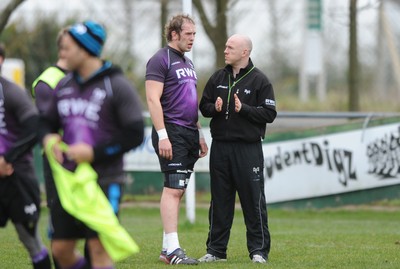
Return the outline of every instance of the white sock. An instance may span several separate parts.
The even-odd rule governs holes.
[[[165,235],[167,243],[167,252],[168,256],[170,254],[178,248],[180,248],[180,246],[177,232],[175,232],[166,234]]]
[[[162,247],[162,251],[167,251],[167,241],[165,231],[163,231],[163,236]]]

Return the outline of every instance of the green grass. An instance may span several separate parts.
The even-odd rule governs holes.
[[[269,211],[270,229],[272,237],[272,245],[268,267],[273,268],[400,268],[400,237],[399,220],[400,208],[396,206],[391,206],[386,210],[382,204],[378,206],[319,210],[282,210],[274,209]],[[133,202],[133,207],[123,208],[121,216],[122,223],[127,229],[141,248],[141,252],[117,264],[117,268],[165,268],[165,265],[158,261],[158,256],[161,246],[162,230],[158,208],[137,208]],[[245,228],[241,211],[237,209],[228,248],[228,263],[201,264],[196,268],[260,268],[265,266],[252,264],[248,256],[246,245]],[[185,211],[181,210],[181,218],[179,226],[179,237],[182,247],[186,249],[188,255],[197,258],[205,254],[205,242],[208,230],[207,208],[198,208],[196,212],[196,224],[192,225],[185,220]],[[30,268],[28,255],[18,240],[13,227],[10,222],[6,228],[0,230],[0,268],[5,269]],[[41,231],[44,238],[48,217],[47,210],[44,208],[41,220]],[[46,239],[45,244],[50,245]]]

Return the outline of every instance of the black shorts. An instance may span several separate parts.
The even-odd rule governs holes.
[[[9,177],[0,178],[0,227],[4,227],[10,218],[13,223],[38,222],[40,211],[40,191],[38,182],[32,169],[31,174],[23,175],[16,171]],[[27,170],[22,171],[26,172]]]
[[[191,129],[174,124],[166,124],[165,127],[167,131],[169,139],[172,145],[173,155],[173,160],[168,160],[159,156],[158,143],[159,142],[158,135],[156,131],[153,126],[152,135],[152,143],[159,160],[161,171],[164,173],[173,172],[177,170],[193,170],[194,165],[199,157],[199,152],[200,148],[199,141],[199,135],[198,130]]]
[[[89,228],[82,222],[75,218],[63,209],[60,200],[57,194],[54,200],[53,198],[53,202],[50,206],[50,228],[49,235],[51,239],[79,239],[83,238],[88,239],[97,237],[97,233]],[[122,184],[116,183],[112,183],[101,187],[101,188],[106,195],[109,200],[114,211],[118,216],[120,202],[122,197]]]
[[[44,155],[42,159],[43,163],[42,167],[43,169],[43,174],[45,185],[46,197],[47,201],[47,205],[49,208],[52,202],[53,202],[54,198],[56,195],[56,188],[52,173],[48,160]]]

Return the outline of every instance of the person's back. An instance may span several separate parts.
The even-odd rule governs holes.
[[[59,82],[65,75],[67,71],[67,68],[63,54],[63,51],[61,45],[62,38],[68,33],[68,27],[61,29],[57,37],[56,43],[58,50],[58,58],[56,64],[45,69],[35,80],[32,84],[31,94],[34,99],[35,103],[40,115],[43,115],[44,111],[48,110],[49,103],[53,94],[55,88]],[[54,194],[55,188],[46,156],[43,153],[43,173],[45,181],[46,196],[47,200],[47,205],[50,205]]]
[[[68,27],[67,27],[60,30],[57,36],[56,43],[58,50],[58,58],[55,64],[45,69],[35,80],[32,84],[31,93],[40,115],[42,115],[47,109],[55,88],[59,82],[65,75],[67,72],[67,68],[61,44],[62,39],[68,32]],[[45,183],[46,203],[49,208],[54,198],[55,189],[56,189],[49,164],[43,149],[42,152],[42,170]],[[52,236],[52,227],[48,227],[48,234],[50,241]],[[54,258],[53,258],[55,269],[60,268]]]
[[[32,155],[32,146],[37,142],[37,136],[38,114],[26,91],[22,89],[14,83],[0,76],[0,227],[4,227],[10,219],[13,222],[20,240],[28,251],[35,269],[47,269],[51,268],[50,260],[47,249],[42,242],[38,230],[38,224],[40,212],[40,194],[39,183],[35,174]],[[0,47],[0,67],[4,58],[4,50]]]

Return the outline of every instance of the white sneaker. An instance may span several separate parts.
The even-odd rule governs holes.
[[[211,254],[208,253],[202,257],[197,260],[200,262],[225,262],[228,260],[226,259],[220,258]]]
[[[253,254],[252,261],[254,263],[267,263],[267,262],[261,255],[255,254],[254,256]]]

